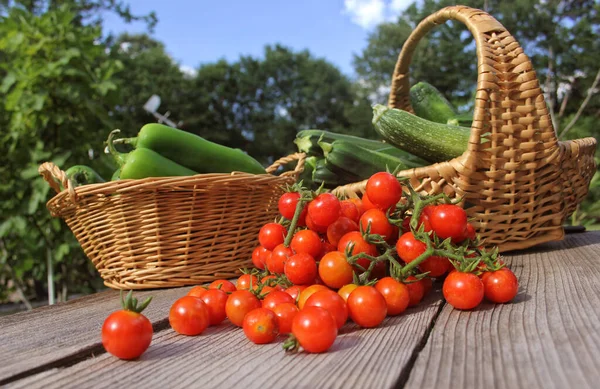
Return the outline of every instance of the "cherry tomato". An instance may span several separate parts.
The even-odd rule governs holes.
[[[219,279],[221,280],[216,280],[209,284],[208,289],[220,289],[226,292],[233,292],[237,290],[236,286],[230,281],[229,280]]]
[[[308,207],[308,214],[314,223],[320,226],[326,227],[338,219],[341,211],[341,207],[339,199],[331,193],[322,193],[309,202]]]
[[[293,303],[282,303],[274,307],[273,310],[278,319],[279,331],[282,334],[287,334],[291,333],[293,320],[296,315],[299,311],[299,308]]]
[[[233,324],[239,327],[243,325],[244,316],[253,309],[261,307],[261,301],[253,294],[247,290],[239,290],[241,291],[236,291],[229,295],[226,305],[226,315]]]
[[[392,236],[393,230],[393,226],[389,222],[385,213],[378,209],[370,209],[363,214],[360,218],[359,224],[363,231],[367,232],[367,228],[370,224],[370,234],[377,234],[382,236],[385,241]]]
[[[201,297],[208,289],[202,286],[198,285],[197,285],[193,287],[188,291],[187,295],[197,297]]]
[[[215,325],[219,324],[226,319],[226,303],[228,299],[229,295],[222,290],[216,289],[211,289],[202,295],[201,298],[205,304],[208,310],[209,316],[209,325]]]
[[[479,305],[483,299],[484,295],[484,285],[481,279],[474,274],[456,271],[449,274],[444,281],[442,288],[443,295],[447,302],[455,308],[463,310],[467,310],[472,309]]]
[[[253,290],[257,288],[258,280],[258,279],[255,275],[247,274],[242,274],[237,280],[236,286],[237,290],[249,290],[251,284]]]
[[[280,274],[284,273],[285,262],[287,261],[289,257],[293,255],[293,250],[289,247],[285,247],[285,244],[280,244],[273,249],[270,256],[266,261],[266,267],[271,273]]]
[[[364,213],[365,209],[363,208],[363,204],[361,199],[359,198],[350,198],[344,201],[349,201],[355,204],[357,208],[358,212],[358,218],[354,221],[358,222],[358,220],[363,213]]]
[[[349,315],[353,321],[361,327],[370,328],[378,326],[385,318],[387,314],[387,304],[385,299],[379,291],[374,286],[360,286],[350,293],[347,302]]]
[[[210,321],[208,308],[201,298],[190,296],[185,296],[175,301],[176,302],[170,307],[169,317],[169,322],[174,331],[184,335],[194,336],[202,333],[208,326]]]
[[[436,207],[437,206],[431,205],[426,205],[422,210],[418,223],[417,230],[421,228],[422,227],[424,232],[428,232],[432,231],[432,228],[430,220],[430,216]]]
[[[326,286],[318,284],[314,284],[310,286],[309,286],[303,290],[301,292],[298,298],[297,304],[301,311],[304,307],[304,305],[308,298],[313,294],[318,291],[323,290],[327,290],[328,288]]]
[[[429,272],[428,276],[436,278],[442,276],[448,272],[452,266],[450,262],[447,258],[438,256],[430,256],[419,264],[419,268],[424,272]]]
[[[246,314],[243,320],[243,330],[247,338],[256,344],[264,344],[271,343],[277,336],[279,332],[278,325],[278,319],[274,312],[269,309],[263,308],[256,308]]]
[[[464,239],[474,240],[476,237],[476,232],[472,224],[468,223],[467,222],[467,226],[466,226]]]
[[[496,303],[506,303],[512,300],[518,294],[518,280],[512,271],[505,267],[495,271],[483,273],[482,280],[484,287],[484,295],[487,300]]]
[[[309,297],[304,305],[304,309],[311,306],[318,306],[327,310],[335,319],[338,329],[340,329],[348,319],[348,310],[346,302],[342,297],[332,290],[322,290],[316,292]]]
[[[326,241],[322,241],[322,249],[320,254],[319,257],[315,257],[315,260],[319,260],[325,255],[330,252],[338,250],[337,249],[337,244],[335,245],[333,245]]]
[[[327,226],[322,226],[317,224],[313,222],[310,216],[310,214],[307,214],[306,217],[305,222],[306,220],[306,226],[312,231],[322,234],[326,233],[327,229]]]
[[[426,251],[427,247],[425,243],[415,238],[412,232],[406,232],[400,236],[396,244],[396,249],[399,257],[406,263],[411,262],[417,258]]]
[[[320,238],[318,234],[314,231],[309,229],[305,230],[301,230],[296,232],[293,237],[291,241],[290,246],[295,254],[304,253],[308,254],[314,258],[321,254],[322,248],[322,243]]]
[[[327,351],[334,343],[338,333],[336,321],[333,317],[326,309],[316,306],[312,306],[300,310],[295,316],[292,323],[292,333],[296,338],[305,351],[312,353],[319,353]]]
[[[288,220],[292,220],[293,218],[300,195],[298,192],[288,192],[283,194],[280,198],[278,202],[278,209],[281,215]]]
[[[458,242],[464,239],[465,233],[467,226],[467,215],[463,208],[456,205],[448,204],[442,204],[436,206],[430,213],[429,218],[432,228],[436,235],[442,239],[451,238],[453,242]]]
[[[342,236],[349,232],[359,230],[358,224],[345,216],[341,216],[327,228],[327,238],[330,244],[337,246],[338,243]]]
[[[363,194],[362,201],[361,199],[362,203],[363,213],[371,209],[377,209],[377,206],[372,203],[368,196],[366,192]]]
[[[338,294],[347,302],[347,300],[352,291],[358,287],[358,285],[354,284],[349,284],[345,285],[338,290]]]
[[[148,302],[143,303],[141,307],[134,307],[130,292],[125,301],[122,301],[123,309],[112,313],[105,319],[101,331],[102,343],[107,352],[118,358],[128,360],[137,358],[145,352],[151,343],[153,332],[152,324],[141,312]]]
[[[358,207],[357,203],[351,200],[347,199],[340,202],[341,210],[341,215],[348,218],[356,223],[358,223],[361,214]],[[354,199],[359,201],[359,199]]]
[[[393,316],[403,313],[408,307],[410,300],[409,291],[406,285],[397,281],[391,277],[386,277],[381,279],[375,284],[375,288],[382,294],[386,302],[388,315]]]
[[[293,299],[296,302],[300,294],[303,290],[307,288],[307,286],[305,285],[294,285],[284,290],[284,292],[288,293]]]
[[[368,255],[375,256],[377,255],[377,250],[376,246],[367,242],[359,231],[353,231],[346,234],[339,240],[338,245],[338,251],[345,253],[348,245],[353,244],[353,248],[350,255],[355,255],[360,253],[364,253]]]
[[[259,269],[264,270],[268,256],[272,255],[271,254],[271,251],[259,245],[254,250],[252,254],[252,261],[254,266]]]
[[[260,229],[258,237],[260,245],[268,250],[272,250],[278,245],[283,243],[285,239],[287,232],[286,228],[280,224],[276,223],[267,223]]]
[[[384,210],[396,205],[400,201],[402,194],[402,188],[397,178],[392,174],[385,172],[379,172],[372,175],[368,180],[366,186],[366,192],[370,201],[377,207]]]
[[[324,284],[329,287],[334,289],[338,289],[352,282],[354,273],[353,268],[347,261],[345,254],[339,251],[332,251],[321,258],[318,269],[319,275]]]
[[[423,299],[425,292],[424,288],[424,284],[420,281],[416,281],[418,279],[414,276],[410,276],[405,279],[408,281],[414,281],[416,282],[411,282],[405,284],[409,291],[409,307],[415,306]]]
[[[262,301],[262,307],[273,310],[277,305],[285,303],[295,303],[294,298],[289,294],[283,291],[274,290],[265,297]]]
[[[289,281],[297,285],[307,284],[313,281],[317,275],[317,266],[315,260],[311,255],[304,253],[299,253],[290,257],[285,264],[284,272]]]

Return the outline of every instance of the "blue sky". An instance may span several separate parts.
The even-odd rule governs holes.
[[[279,43],[297,50],[308,49],[314,56],[324,58],[337,66],[347,75],[353,76],[352,54],[359,54],[366,45],[368,34],[377,24],[392,19],[412,1],[408,0],[226,0],[222,1],[200,0],[129,0],[133,12],[141,15],[155,10],[159,21],[152,36],[165,44],[168,52],[183,68],[197,68],[200,64],[214,62],[221,58],[234,62],[241,55],[262,56],[264,45]],[[145,26],[141,23],[126,24],[112,13],[105,16],[105,32],[145,32]]]

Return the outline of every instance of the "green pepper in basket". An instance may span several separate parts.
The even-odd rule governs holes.
[[[129,144],[137,148],[144,148],[152,150],[169,159],[181,165],[200,173],[227,173],[238,171],[256,174],[266,174],[265,168],[253,158],[239,149],[235,149],[211,142],[199,136],[171,127],[157,123],[151,123],[143,126],[137,137],[121,139],[117,142]]]
[[[107,143],[110,152],[114,157],[120,168],[120,179],[139,179],[151,177],[190,176],[199,173],[180,165],[150,149],[139,147],[132,151],[126,154],[118,152],[115,148],[113,142],[113,138],[116,133],[121,132],[118,130],[113,130],[109,135]]]
[[[73,182],[74,186],[78,186],[96,183],[101,183],[106,182],[96,171],[89,167],[84,165],[76,165],[69,168],[65,173],[68,179]]]

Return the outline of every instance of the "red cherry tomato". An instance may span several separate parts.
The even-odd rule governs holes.
[[[327,228],[327,238],[330,244],[336,247],[338,243],[342,236],[349,232],[358,231],[359,227],[357,223],[346,217],[340,217]]]
[[[358,223],[361,213],[357,204],[357,202],[348,199],[340,201],[341,211],[341,215],[348,218],[356,223]],[[359,199],[354,199],[359,201]]]
[[[418,279],[414,276],[410,276],[405,279],[408,281],[415,281],[417,282],[411,282],[405,284],[409,291],[409,307],[415,306],[423,299],[425,292],[424,288],[424,284],[420,281],[416,281]]]
[[[413,232],[406,232],[400,236],[396,244],[396,248],[398,255],[405,263],[409,263],[420,256],[426,251],[427,247],[425,243],[420,241],[414,237]]]
[[[337,249],[337,244],[335,245],[333,245],[326,241],[322,241],[322,247],[320,255],[317,257],[315,257],[315,260],[319,260],[325,255],[330,252],[338,250]]]
[[[236,291],[230,294],[226,303],[226,315],[233,324],[239,327],[243,326],[243,320],[246,314],[252,310],[261,307],[261,301],[253,294],[247,290],[239,290],[241,291]]]
[[[467,216],[465,211],[460,206],[449,204],[442,204],[436,206],[430,213],[429,218],[432,228],[435,234],[442,239],[451,238],[453,242],[458,242],[464,239],[465,233],[467,226]]]
[[[209,316],[209,325],[215,325],[219,324],[226,319],[226,303],[228,299],[229,295],[222,290],[216,289],[211,289],[202,295],[201,298],[205,304],[208,310]]]
[[[266,267],[271,273],[280,274],[284,273],[285,262],[293,255],[293,250],[289,247],[285,247],[285,244],[280,244],[273,249],[270,256],[266,261]]]
[[[301,311],[304,307],[305,303],[311,295],[321,290],[325,290],[329,289],[325,286],[320,284],[313,284],[302,290],[297,300],[297,304]]]
[[[452,266],[450,262],[447,258],[438,256],[430,256],[419,264],[419,268],[424,272],[429,272],[429,277],[437,278],[442,276],[450,270]]]
[[[389,222],[385,213],[378,209],[370,209],[363,214],[360,218],[359,224],[363,231],[367,232],[367,228],[370,224],[370,234],[374,234],[381,235],[385,241],[392,236],[393,230],[393,226]]]
[[[208,289],[202,286],[198,285],[197,285],[193,287],[188,291],[187,295],[197,297],[201,297]]]
[[[302,285],[307,284],[313,281],[317,275],[317,266],[315,260],[311,255],[304,253],[299,253],[290,257],[286,263],[285,266],[284,272],[289,281],[297,285]]]
[[[315,223],[312,219],[309,213],[306,216],[305,222],[306,220],[306,226],[312,231],[323,234],[326,233],[327,229],[328,226],[322,226]]]
[[[287,232],[286,228],[280,224],[276,223],[267,223],[260,229],[258,237],[260,245],[268,250],[272,250],[278,245],[283,243],[285,239]]]
[[[280,198],[278,202],[278,209],[281,215],[288,220],[292,220],[293,218],[300,195],[298,192],[288,192],[283,194]]]
[[[442,288],[443,295],[447,302],[455,308],[463,310],[467,310],[475,308],[480,304],[484,297],[484,285],[481,279],[474,274],[455,271],[449,274],[444,281]]]
[[[387,314],[387,304],[385,299],[379,291],[374,286],[360,286],[353,290],[350,294],[347,301],[349,315],[353,321],[361,327],[370,328],[378,326],[385,318]]]
[[[496,303],[506,303],[512,300],[518,294],[518,280],[512,271],[505,267],[495,271],[483,273],[482,280],[484,287],[484,295],[487,300]]]
[[[476,237],[476,232],[473,226],[469,223],[467,223],[467,226],[465,230],[465,234],[464,238],[467,239],[474,240]]]
[[[194,336],[202,333],[208,326],[210,321],[208,308],[201,298],[190,296],[185,296],[175,301],[176,302],[170,307],[169,317],[169,322],[174,331],[184,335]]]
[[[151,322],[141,313],[149,301],[145,302],[139,307],[134,307],[130,292],[125,301],[122,301],[123,305],[123,309],[112,313],[105,319],[101,331],[102,343],[107,352],[118,358],[128,360],[135,359],[142,355],[148,348],[152,340],[153,330]]]
[[[254,250],[252,254],[252,261],[254,266],[259,269],[264,270],[267,258],[271,255],[271,251],[259,245]]]
[[[208,289],[220,289],[226,292],[233,292],[237,290],[236,286],[230,281],[228,280],[221,279],[219,280],[212,281],[210,285],[209,283]]]
[[[326,227],[338,219],[341,211],[341,207],[339,199],[331,193],[322,193],[312,200],[308,205],[308,214],[314,223],[320,226]]]
[[[327,310],[335,319],[338,329],[340,329],[348,319],[348,310],[346,302],[339,294],[331,290],[320,290],[311,295],[305,302],[304,309],[311,306],[318,306]]]
[[[250,289],[252,284],[252,290],[257,289],[258,279],[255,275],[247,274],[243,274],[237,279],[236,286],[237,290],[248,290]]]
[[[274,290],[265,297],[262,301],[262,307],[273,310],[277,305],[285,303],[295,303],[295,299],[289,294],[283,291]]]
[[[307,288],[307,286],[305,285],[294,285],[284,290],[284,292],[288,293],[293,299],[296,302],[300,294],[303,290]]]
[[[371,202],[371,201],[369,198],[367,193],[366,192],[363,194],[362,201],[362,209],[363,213],[371,209],[377,209],[377,206]]]
[[[294,253],[298,254],[300,253],[304,253],[308,254],[314,258],[321,254],[322,248],[322,243],[320,238],[318,234],[314,231],[309,229],[305,230],[301,230],[296,232],[293,237],[291,241],[290,246]]]
[[[382,294],[386,302],[388,315],[393,316],[403,313],[407,308],[410,301],[409,290],[406,285],[397,281],[391,277],[386,277],[381,279],[375,284],[375,288]]]
[[[247,338],[256,344],[264,344],[271,343],[277,336],[279,332],[278,325],[278,319],[274,312],[265,308],[256,308],[247,313],[244,318],[242,327]]]
[[[336,321],[333,317],[326,309],[315,306],[311,306],[301,310],[295,315],[292,325],[292,333],[296,338],[305,351],[312,353],[319,353],[327,351],[334,343],[338,333]]]
[[[283,303],[279,304],[273,308],[273,311],[276,315],[278,319],[279,331],[282,334],[289,334],[292,329],[292,325],[294,318],[299,311],[299,308],[293,303]]]
[[[396,205],[400,201],[402,194],[402,188],[397,178],[392,174],[385,172],[379,172],[372,175],[368,180],[366,186],[366,192],[370,201],[378,208],[385,210]]]
[[[354,273],[353,268],[348,262],[345,254],[339,251],[332,251],[321,258],[318,268],[319,275],[324,284],[329,287],[334,289],[338,289],[352,282]]]

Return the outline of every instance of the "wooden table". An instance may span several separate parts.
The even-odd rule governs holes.
[[[377,329],[361,329],[350,323],[344,326],[331,351],[319,355],[283,353],[280,342],[259,347],[247,341],[242,331],[228,323],[209,328],[204,334],[193,338],[179,335],[169,328],[167,316],[170,305],[190,288],[182,288],[139,292],[137,298],[153,294],[154,300],[146,312],[156,329],[151,346],[138,361],[121,361],[104,352],[100,339],[100,329],[106,315],[119,308],[118,292],[112,290],[74,300],[66,303],[0,318],[0,387],[15,388],[187,388],[388,388],[599,388],[600,383],[600,231],[567,235],[564,241],[547,244],[505,256],[520,281],[520,291],[514,302],[504,305],[484,304],[472,312],[461,312],[444,303],[438,289],[417,307],[398,317],[388,319]]]

